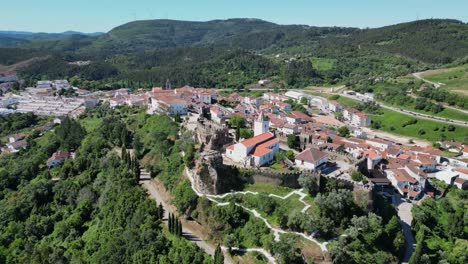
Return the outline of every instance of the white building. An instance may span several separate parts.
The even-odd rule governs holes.
[[[262,166],[270,162],[274,159],[275,155],[279,150],[279,141],[272,132],[266,132],[253,137],[243,141],[239,143],[229,146],[226,150],[226,156],[235,162],[243,164],[245,166]]]
[[[210,110],[211,120],[219,124],[220,123],[222,122],[222,118],[224,117],[224,113],[220,107],[216,105],[215,105],[211,107],[210,106]]]
[[[210,103],[211,105],[212,99],[211,93],[207,92],[203,92],[199,94],[199,98],[201,102],[209,105]]]
[[[66,89],[70,89],[71,87],[68,81],[66,80],[55,80],[53,83],[53,87],[57,89],[58,90]]]
[[[254,122],[254,136],[257,136],[261,134],[265,133],[269,131],[270,121],[261,111],[258,117]]]
[[[343,111],[344,107],[336,101],[332,100],[330,101],[329,102],[328,107],[330,111],[334,112],[338,112]]]
[[[384,151],[389,148],[392,147],[392,142],[383,140],[376,138],[368,138],[370,139],[366,139],[366,143],[374,147],[378,148],[382,151]]]
[[[324,164],[328,162],[328,154],[315,148],[309,148],[295,156],[295,165],[300,168],[305,169],[309,169],[313,170]]]
[[[150,98],[151,102],[151,109],[156,112],[165,113],[173,115],[178,114],[183,115],[187,114],[187,105],[185,100],[175,97],[177,96],[162,95],[160,96]]]

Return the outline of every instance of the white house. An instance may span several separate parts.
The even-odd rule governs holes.
[[[171,114],[173,115],[178,114],[183,115],[187,114],[187,104],[185,100],[176,97],[168,94],[166,95],[159,95],[156,97],[151,97],[150,100],[151,104],[151,108],[152,110],[157,112]]]
[[[200,94],[198,95],[201,102],[207,104],[211,104],[212,100],[212,98],[211,93],[207,92],[200,92],[202,93],[198,93]]]
[[[411,199],[415,199],[419,198],[422,193],[422,188],[418,185],[418,181],[414,178],[408,174],[408,172],[404,169],[389,169],[384,171],[386,176],[390,181],[394,187],[402,196],[406,196]]]
[[[217,123],[221,123],[222,121],[223,116],[224,118],[224,113],[219,106],[215,105],[210,108],[210,110],[211,120]]]
[[[71,87],[68,81],[66,80],[55,80],[53,83],[53,87],[57,89],[58,90],[66,89],[70,89]]]
[[[382,151],[384,151],[392,146],[392,142],[384,140],[383,140],[376,138],[368,138],[370,139],[366,139],[366,143],[381,150]]]
[[[25,138],[26,138],[27,135],[23,133],[16,133],[18,134],[10,135],[9,138],[9,142],[12,143],[22,140]]]
[[[10,143],[9,143],[6,145],[11,152],[17,152],[21,149],[26,149],[28,146],[28,144],[26,140],[24,139],[22,140],[17,141]]]
[[[343,110],[344,108],[343,106],[336,101],[334,100],[330,100],[332,101],[329,101],[328,107],[330,111],[335,112],[339,112]]]
[[[48,159],[47,164],[48,167],[53,167],[57,165],[61,164],[67,159],[70,157],[70,153],[69,153],[65,151],[60,151],[60,150],[52,154],[52,156]]]
[[[323,164],[327,163],[328,161],[328,154],[315,148],[309,148],[295,156],[295,165],[303,169],[315,169]]]

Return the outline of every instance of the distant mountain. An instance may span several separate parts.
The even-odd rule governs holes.
[[[303,25],[281,25],[257,19],[228,19],[202,22],[167,20],[149,20],[132,22],[119,26],[104,34],[93,36],[67,32],[56,34],[36,33],[29,35],[24,32],[0,36],[0,44],[17,48],[0,51],[0,60],[8,64],[13,64],[32,57],[49,57],[45,60],[38,61],[23,71],[23,76],[37,78],[46,73],[51,78],[78,75],[95,80],[95,73],[108,72],[108,76],[101,75],[98,79],[119,78],[135,81],[145,81],[149,86],[169,78],[177,85],[191,84],[212,87],[232,87],[236,85],[252,83],[258,78],[271,77],[290,86],[301,87],[305,85],[343,82],[354,83],[379,76],[390,77],[399,76],[449,63],[455,63],[468,59],[468,25],[457,20],[441,19],[429,19],[370,29],[335,27],[318,27]],[[92,67],[69,67],[65,62],[75,60],[93,60]],[[25,56],[25,51],[29,51],[31,56]]]
[[[36,33],[35,32],[15,31],[0,31],[0,47],[16,47],[16,46],[28,44],[36,42],[40,42],[55,41],[62,40],[70,36],[75,35],[83,36],[92,37],[98,36],[104,34],[99,32],[91,33],[85,33],[74,31],[68,31],[60,33],[44,33],[40,32]]]
[[[290,40],[303,39],[310,37],[315,38],[323,34],[345,34],[357,30],[352,28],[329,28],[325,27],[321,28],[302,25],[280,25],[258,19],[230,19],[226,20],[216,20],[204,22],[179,21],[175,20],[148,20],[131,22],[117,27],[105,34],[98,37],[90,49],[98,50],[106,52],[136,52],[147,51],[160,48],[173,48],[200,45],[207,45],[233,47],[248,49],[263,49],[280,42],[286,42]]]
[[[35,39],[45,41],[48,37],[52,42],[32,45],[33,47],[61,51],[71,51],[83,53],[101,54],[105,56],[120,53],[141,53],[166,48],[173,48],[199,46],[209,46],[233,48],[240,48],[250,50],[262,50],[266,52],[282,53],[286,52],[295,53],[299,51],[323,57],[348,55],[359,50],[397,55],[429,63],[447,63],[468,55],[468,25],[457,20],[437,19],[422,20],[378,28],[368,29],[333,27],[316,27],[304,25],[281,25],[257,19],[228,19],[203,22],[168,20],[148,20],[131,22],[117,27],[105,34],[83,38],[76,38],[77,43],[65,45],[61,42],[70,42],[70,39],[64,38],[64,33],[58,36],[42,35],[35,35]],[[10,43],[17,43],[10,39]]]

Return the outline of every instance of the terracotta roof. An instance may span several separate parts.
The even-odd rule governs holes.
[[[24,147],[22,146],[27,146],[28,144],[26,140],[19,140],[21,141],[17,141],[12,143],[8,143],[8,145],[12,146],[13,148]]]
[[[462,184],[466,181],[465,179],[457,177],[454,181],[457,183]]]
[[[365,141],[368,141],[373,142],[381,144],[387,144],[385,145],[391,144],[391,142],[376,138],[370,138]]]
[[[455,170],[464,174],[468,174],[468,169],[464,168],[458,168]]]
[[[24,133],[19,133],[11,135],[8,137],[12,137],[16,140],[25,138],[27,135]]]
[[[260,157],[264,155],[273,151],[273,150],[269,148],[270,146],[279,142],[279,139],[275,138],[261,144],[255,148],[255,150],[253,154],[253,156],[257,156]]]
[[[314,162],[318,161],[323,158],[327,156],[328,156],[328,154],[319,150],[320,149],[313,148],[309,148],[307,149],[295,156],[296,159],[310,162]]]
[[[58,160],[62,161],[68,158],[69,158],[70,154],[69,153],[65,151],[60,151],[60,150],[54,153],[53,154],[48,160],[48,162],[56,160]]]
[[[399,159],[406,160],[410,158],[411,157],[407,154],[401,154],[396,157]]]
[[[389,171],[393,172],[395,178],[398,182],[402,182],[403,181],[408,182],[412,184],[418,183],[417,182],[417,180],[410,176],[406,170],[402,169],[392,169]]]
[[[241,142],[240,143],[247,147],[251,147],[259,144],[274,137],[274,134],[270,132],[266,132]]]
[[[374,160],[375,159],[381,158],[381,156],[379,152],[371,149],[363,151],[363,155],[369,158]]]
[[[355,114],[355,115],[361,118],[368,118],[368,115],[364,113],[360,112],[353,113]]]

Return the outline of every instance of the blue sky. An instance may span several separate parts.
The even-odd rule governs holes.
[[[468,22],[468,1],[464,0],[318,0],[193,0],[47,0],[14,0],[1,2],[0,30],[16,30],[42,32],[62,32],[68,30],[74,30],[86,32],[107,31],[114,27],[134,20],[157,19],[170,19],[203,21],[215,19],[236,18],[243,17],[258,18],[281,24],[304,24],[318,26],[335,26],[376,27],[425,18],[452,18]]]

